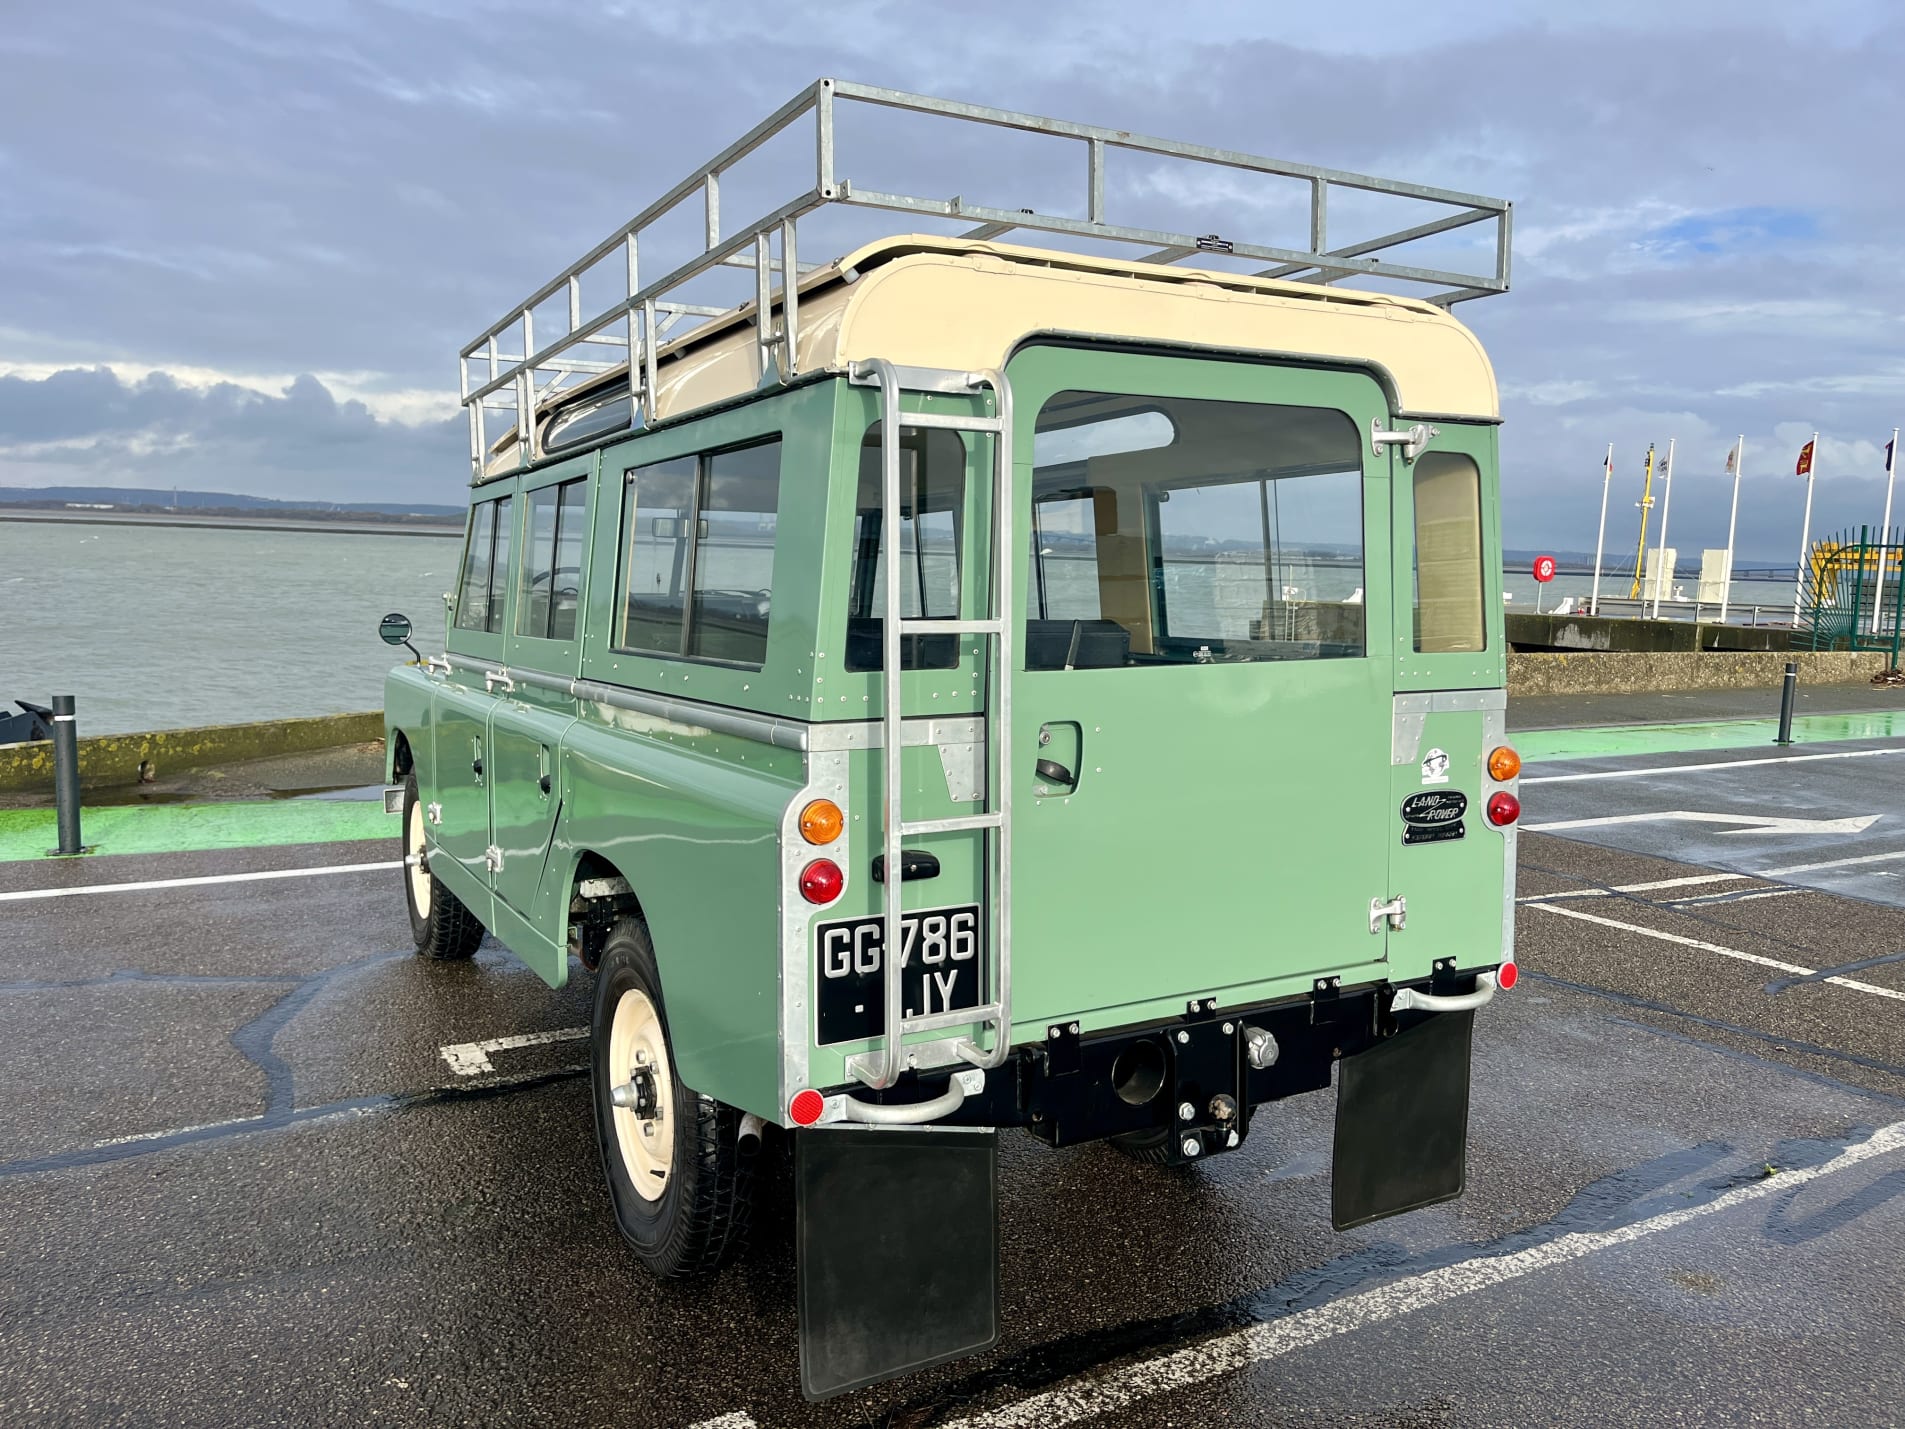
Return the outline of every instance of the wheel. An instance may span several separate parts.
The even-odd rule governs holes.
[[[744,1240],[751,1203],[752,1156],[738,1147],[739,1112],[684,1086],[675,1074],[654,951],[645,923],[632,915],[617,923],[605,941],[597,975],[592,1028],[592,1086],[598,1146],[618,1226],[639,1260],[657,1277],[678,1278],[714,1271]]]
[[[436,960],[457,960],[471,958],[485,933],[482,924],[428,868],[423,808],[414,771],[405,777],[403,809],[403,877],[406,905],[418,954]]]

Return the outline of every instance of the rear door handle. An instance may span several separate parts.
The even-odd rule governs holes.
[[[1071,770],[1057,761],[1049,758],[1041,757],[1036,760],[1035,771],[1040,779],[1069,788],[1075,787],[1076,779]]]

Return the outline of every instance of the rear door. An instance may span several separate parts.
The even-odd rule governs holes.
[[[1512,872],[1511,835],[1491,824],[1485,810],[1490,793],[1508,787],[1489,778],[1487,758],[1505,739],[1505,670],[1494,428],[1445,422],[1412,462],[1399,450],[1393,458],[1395,706],[1392,754],[1390,892],[1407,902],[1406,928],[1389,939],[1396,980],[1425,977],[1445,959],[1461,970],[1500,962],[1504,943],[1504,889]]]
[[[1025,586],[1014,598],[1023,639],[1013,678],[1013,1007],[1020,1025],[1099,1011],[1101,1023],[1183,1013],[1187,999],[1216,995],[1224,1003],[1303,992],[1332,977],[1346,985],[1385,977],[1386,930],[1370,931],[1370,901],[1386,896],[1389,871],[1391,686],[1389,456],[1374,456],[1369,429],[1389,412],[1378,383],[1360,374],[1041,345],[1021,352],[1010,371],[1019,416],[1014,525]]]

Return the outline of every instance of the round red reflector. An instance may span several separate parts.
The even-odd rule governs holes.
[[[1502,791],[1492,795],[1488,801],[1486,809],[1490,821],[1497,826],[1504,826],[1515,822],[1521,811],[1519,800],[1512,794]]]
[[[1501,964],[1497,971],[1497,986],[1504,991],[1511,990],[1516,984],[1518,980],[1518,967],[1513,961]]]
[[[801,1126],[813,1125],[821,1116],[825,1107],[824,1097],[817,1091],[812,1089],[804,1089],[796,1094],[790,1102],[789,1113],[794,1123]]]
[[[799,888],[802,895],[809,903],[820,904],[829,903],[839,896],[844,884],[844,876],[838,864],[829,859],[817,859],[803,869],[799,879]]]

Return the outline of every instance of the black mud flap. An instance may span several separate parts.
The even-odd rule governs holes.
[[[990,1349],[998,1334],[997,1132],[827,1127],[796,1134],[796,1223],[801,1379],[806,1398],[817,1400]]]
[[[1473,1012],[1441,1013],[1340,1063],[1332,1193],[1332,1221],[1339,1231],[1457,1197],[1464,1191]]]

